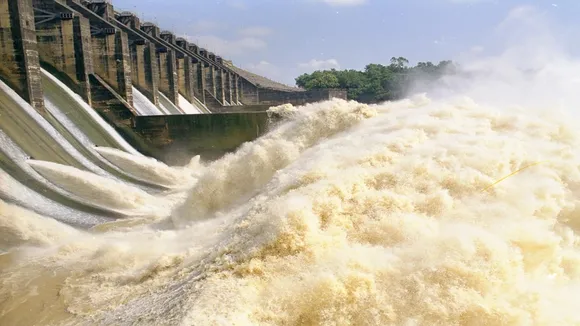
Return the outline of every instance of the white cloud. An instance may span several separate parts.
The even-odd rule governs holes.
[[[188,39],[211,52],[224,57],[233,56],[248,52],[261,50],[267,47],[267,43],[263,40],[253,37],[244,37],[237,39],[227,39],[214,35],[200,35],[196,36],[189,36]]]
[[[247,9],[247,4],[242,0],[230,0],[226,2],[229,6],[238,9],[243,10]]]
[[[225,58],[232,57],[239,55],[258,51],[268,47],[268,45],[264,38],[272,33],[271,29],[261,26],[252,26],[239,30],[236,35],[230,35],[228,36],[222,35],[223,29],[228,27],[226,25],[220,24],[213,21],[199,21],[192,26],[193,33],[185,37],[190,41],[209,51]]]
[[[313,59],[308,62],[304,63],[300,63],[299,62],[298,67],[305,70],[319,70],[338,69],[341,67],[336,59],[320,60]]]
[[[191,32],[197,34],[202,33],[206,33],[210,31],[216,31],[224,28],[225,26],[224,24],[213,21],[207,20],[201,20],[194,23],[191,27],[190,33]]]
[[[470,52],[475,53],[480,53],[484,51],[485,49],[484,47],[479,45],[475,45],[470,48]]]
[[[279,76],[280,74],[280,69],[276,66],[269,62],[264,60],[263,60],[258,63],[245,65],[244,68],[256,74],[265,76],[269,78],[275,78]]]
[[[508,23],[515,20],[525,20],[529,21],[541,18],[540,17],[540,13],[535,6],[528,5],[520,5],[511,9],[506,18],[499,26],[504,26]]]
[[[317,1],[322,2],[332,6],[355,6],[362,5],[368,2],[368,0],[319,0]]]
[[[244,28],[238,32],[239,34],[248,37],[263,37],[272,34],[272,30],[269,28],[261,26],[255,26],[253,27]]]

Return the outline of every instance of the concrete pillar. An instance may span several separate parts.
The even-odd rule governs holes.
[[[225,75],[225,91],[226,101],[232,105],[238,105],[236,104],[238,103],[233,101],[233,83],[232,79],[233,75],[231,72],[226,72]]]
[[[218,56],[210,56],[210,58],[218,64],[220,68],[221,72],[222,86],[223,84],[224,101],[232,105],[237,105],[237,102],[233,101],[234,97],[233,90],[234,86],[233,85],[234,81],[233,80],[233,74],[228,68],[227,70],[227,65],[224,65],[224,61],[222,57]]]
[[[89,74],[93,73],[93,67],[90,28],[89,20],[67,6],[53,1],[33,0],[33,4],[37,14],[35,18],[36,22],[37,40],[40,58],[42,65],[83,98],[87,103],[91,104],[91,91],[89,81]]]
[[[185,86],[185,74],[186,76],[185,67],[185,61],[187,61],[185,56],[177,56],[176,62],[177,72],[178,90],[181,95],[185,95],[186,91]]]
[[[155,46],[148,42],[134,40],[130,41],[132,76],[133,85],[138,89],[152,102],[156,105],[159,103],[158,88],[158,64],[155,52]]]
[[[122,13],[117,16],[117,20],[113,22],[128,35],[131,55],[132,83],[140,91],[154,104],[158,106],[159,100],[158,90],[159,74],[158,60],[157,58],[155,45],[150,42],[134,31],[134,27],[138,28],[141,26],[139,18],[130,13]]]
[[[131,59],[130,55],[128,38],[125,32],[117,31],[115,35],[115,58],[117,65],[116,69],[117,77],[119,88],[122,92],[121,94],[131,105],[133,104],[132,91]]]
[[[159,44],[156,44],[156,56],[158,61],[159,73],[159,78],[158,85],[159,91],[163,93],[171,101],[178,106],[179,83],[178,78],[178,69],[176,53],[172,50]],[[153,38],[161,38],[161,33],[159,27],[154,24],[146,22],[146,23],[141,24],[141,30]]]
[[[85,6],[107,21],[112,22],[115,18],[113,5],[105,0],[86,0],[82,2]]]
[[[154,37],[160,37],[160,28],[155,25],[151,23],[146,22],[141,25],[141,30],[142,30],[146,33]]]
[[[190,44],[192,43],[188,44],[187,49],[191,52],[195,53],[196,54],[200,54],[200,50],[198,46],[194,44]]]
[[[159,90],[166,96],[176,105],[178,105],[179,98],[178,93],[179,88],[178,87],[177,60],[175,52],[166,48],[165,51],[158,51],[159,65]]]
[[[177,39],[175,35],[169,31],[164,31],[160,33],[159,37],[167,42],[171,44],[177,44],[176,41]]]
[[[196,98],[203,103],[205,103],[205,95],[204,91],[205,87],[205,76],[203,68],[203,63],[196,59],[192,59],[192,67],[193,81],[194,93]],[[199,48],[195,44],[191,44],[183,40],[183,47],[189,51],[195,54],[199,54]]]
[[[205,103],[205,91],[204,91],[206,87],[205,79],[204,68],[203,69],[204,63],[202,62],[198,62],[194,64],[194,79],[196,82],[196,97],[203,103]]]
[[[239,79],[239,75],[235,74],[234,73],[232,80],[233,78],[233,84],[232,93],[233,101],[237,104],[239,104],[240,100],[239,91],[239,85],[240,81]]]
[[[191,57],[185,56],[182,61],[183,67],[182,71],[180,71],[180,79],[179,77],[180,85],[180,91],[182,94],[188,101],[193,102],[195,95],[195,87],[197,82],[194,73],[194,64]]]
[[[192,58],[181,51],[176,50],[177,62],[176,60],[177,72],[177,77],[179,93],[187,99],[188,101],[193,102],[194,97],[194,93],[193,84]],[[160,38],[170,44],[178,46],[179,50],[183,48],[185,40],[179,37],[179,43],[177,37],[172,33],[168,31],[165,31],[160,34]]]
[[[156,48],[154,44],[148,42],[136,50],[138,52],[143,51],[143,64],[136,62],[136,66],[141,68],[140,71],[143,71],[144,76],[144,80],[139,80],[139,87],[143,90],[145,95],[156,105],[158,105],[159,99],[159,65],[156,53]]]
[[[141,30],[141,23],[139,18],[133,14],[129,12],[124,12],[115,17],[123,24],[133,29],[138,31]]]
[[[0,4],[0,78],[38,111],[44,114],[44,104],[41,83],[41,77],[38,51],[37,46],[34,16],[32,4],[31,0],[2,0]]]
[[[132,106],[132,98],[131,65],[127,35],[119,31],[113,29],[96,35],[93,33],[92,41],[93,49],[94,71]]]
[[[215,97],[216,93],[215,83],[215,79],[214,66],[208,63],[202,62],[202,67],[204,83],[204,92],[208,92],[211,96]],[[208,56],[208,52],[204,49],[199,49],[199,51],[200,55],[206,57]]]
[[[221,103],[225,105],[225,74],[223,69],[217,68],[215,70],[216,95],[216,99]]]
[[[196,64],[198,60],[188,55],[189,56],[184,56],[183,65],[183,72],[180,72],[180,91],[184,97],[188,99],[190,102],[194,102],[194,98],[199,96],[197,76],[197,69]],[[183,38],[175,38],[175,44],[185,51],[188,51],[188,42]]]
[[[205,82],[205,87],[204,89],[209,92],[212,96],[216,97],[215,75],[214,66],[210,64],[208,64],[203,66]]]
[[[131,57],[129,47],[129,43],[127,34],[117,28],[108,21],[114,13],[111,5],[103,0],[93,0],[85,3],[88,7],[81,5],[79,0],[67,0],[67,5],[82,14],[89,19],[90,23],[93,54],[93,71],[132,107],[133,104],[131,70]]]
[[[91,43],[90,23],[89,20],[79,14],[76,14],[73,20],[73,30],[75,53],[76,75],[79,92],[88,104],[92,106],[92,98],[90,81],[89,76],[94,73],[93,57]]]
[[[259,91],[257,87],[246,80],[242,78],[239,78],[239,93],[240,101],[245,105],[259,104]]]

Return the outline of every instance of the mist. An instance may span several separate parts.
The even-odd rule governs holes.
[[[557,111],[567,114],[578,114],[576,107],[580,102],[580,59],[574,57],[572,51],[573,35],[544,12],[533,6],[522,6],[512,9],[503,21],[493,30],[492,41],[497,47],[495,53],[489,54],[480,50],[458,54],[453,60],[455,64],[454,71],[447,74],[435,82],[426,84],[420,77],[409,89],[408,96],[425,92],[431,99],[442,99],[456,97],[468,97],[479,104],[506,107],[524,107],[528,110]]]

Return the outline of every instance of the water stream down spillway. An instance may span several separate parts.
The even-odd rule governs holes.
[[[38,113],[3,83],[0,87],[0,325],[570,325],[580,325],[577,301],[580,285],[580,132],[566,108],[580,104],[574,89],[561,86],[540,99],[514,88],[513,94],[526,94],[526,107],[516,95],[502,102],[495,81],[473,85],[470,80],[449,80],[447,85],[461,92],[434,91],[430,95],[420,94],[400,101],[369,105],[339,99],[297,107],[287,105],[271,108],[284,120],[258,139],[213,162],[201,162],[197,155],[186,166],[171,166],[139,154],[78,96],[48,73],[42,71],[47,113]],[[143,115],[192,113],[192,107],[170,107],[162,96],[159,108],[135,91],[136,110]],[[550,76],[551,85],[568,85],[570,80],[556,81],[551,70],[538,73],[539,82]],[[547,95],[559,100],[545,107]]]

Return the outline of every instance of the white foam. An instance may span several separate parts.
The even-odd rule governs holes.
[[[0,239],[0,250],[4,250],[21,245],[53,245],[54,243],[61,242],[67,238],[78,235],[78,231],[53,219],[44,217],[32,212],[0,200],[0,232],[3,236]]]
[[[28,163],[39,173],[58,186],[74,194],[93,206],[121,213],[125,215],[163,215],[162,209],[165,204],[159,199],[152,196],[138,188],[100,176],[68,166],[50,162],[35,160],[29,160]]]
[[[90,227],[94,225],[111,221],[111,219],[101,216],[96,216],[88,213],[75,210],[69,207],[51,200],[28,188],[16,180],[0,168],[0,197],[48,217],[73,225]]]
[[[111,148],[99,147],[95,149],[109,161],[132,175],[138,176],[140,179],[147,180],[152,183],[168,187],[181,187],[192,183],[195,179],[193,173],[201,174],[201,168],[196,171],[191,169],[187,170],[180,168],[176,168],[170,167],[163,163],[152,158],[146,157],[139,157]],[[195,163],[190,164],[195,165]]]
[[[161,115],[170,114],[170,112],[163,109],[163,107],[159,108],[152,103],[148,98],[137,89],[133,86],[133,105],[134,107],[140,115]]]
[[[570,120],[478,105],[467,99],[434,101],[424,97],[373,106],[338,100],[304,106],[275,108],[287,120],[266,135],[206,167],[185,204],[174,217],[176,228],[167,223],[149,224],[146,218],[97,228],[101,232],[58,243],[53,251],[27,252],[25,258],[11,262],[0,276],[6,286],[0,288],[1,296],[11,292],[0,321],[19,320],[21,324],[49,317],[73,324],[88,322],[103,324],[134,323],[152,325],[161,322],[190,325],[207,324],[331,324],[340,319],[354,324],[453,324],[574,324],[580,322],[574,299],[580,287],[580,244],[578,214],[580,187],[580,135]],[[136,196],[138,202],[152,200],[113,184],[86,177],[86,186],[72,179],[75,187],[102,188],[114,205],[130,208],[132,200],[121,196]],[[50,277],[37,271],[59,270],[69,277],[58,284],[60,302],[49,295],[53,288],[39,286],[34,296],[29,295],[30,274],[33,284],[49,284]],[[52,308],[17,315],[23,301],[29,307],[38,305]],[[545,157],[549,162],[529,167],[496,184],[503,177]]]

